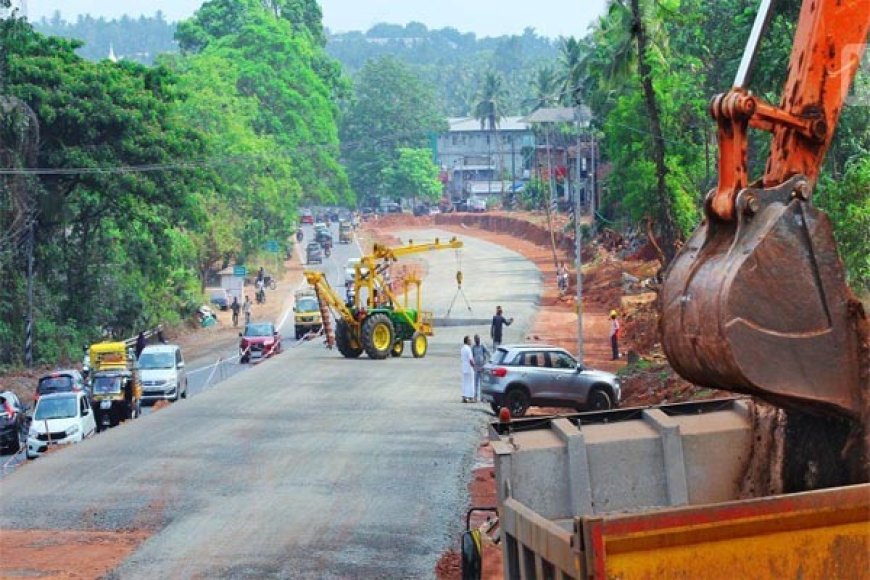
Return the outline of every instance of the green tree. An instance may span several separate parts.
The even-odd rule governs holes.
[[[388,193],[383,178],[383,169],[393,166],[398,156],[398,150],[402,148],[424,148],[434,133],[445,128],[446,123],[437,108],[434,89],[415,76],[406,65],[393,58],[386,57],[368,62],[361,71],[355,85],[353,100],[347,105],[341,128],[342,157],[346,164],[352,188],[360,196],[376,196]]]
[[[439,169],[432,159],[432,152],[428,149],[398,148],[398,158],[394,165],[382,169],[382,177],[386,190],[390,192],[389,198],[403,198],[412,201],[416,206],[416,199],[421,198],[427,201],[435,201],[439,199],[442,193],[442,185],[439,179]]]

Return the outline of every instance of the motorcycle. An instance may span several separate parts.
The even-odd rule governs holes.
[[[327,245],[326,247],[325,245],[324,252],[325,255],[328,259],[331,255],[331,246]]]
[[[265,288],[261,286],[257,291],[256,294],[256,300],[258,304],[260,304],[265,303],[266,299],[266,297]]]
[[[303,236],[303,231],[300,229],[299,229],[296,234],[296,238],[297,242],[302,242],[304,235]]]

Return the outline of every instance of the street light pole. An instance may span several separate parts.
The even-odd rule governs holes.
[[[584,360],[583,312],[582,293],[582,242],[580,220],[581,216],[580,187],[582,178],[581,173],[580,139],[581,131],[581,121],[578,115],[577,124],[576,178],[574,202],[575,250],[576,285],[577,338],[577,353],[578,361],[582,364]]]
[[[33,364],[33,327],[34,323],[33,314],[33,264],[34,242],[34,221],[31,217],[28,227],[27,248],[27,315],[25,337],[25,364],[27,368],[32,368]]]

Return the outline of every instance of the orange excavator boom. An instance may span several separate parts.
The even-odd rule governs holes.
[[[748,91],[748,74],[770,12],[770,0],[764,0],[733,89],[712,99],[710,110],[719,127],[719,184],[705,198],[705,219],[668,268],[661,296],[661,328],[663,347],[675,371],[696,384],[759,396],[781,406],[867,419],[868,346],[866,315],[848,288],[828,217],[811,204],[811,194],[865,47],[870,26],[870,0],[805,0],[801,8],[787,80],[779,107],[769,104]],[[750,127],[774,133],[764,177],[750,183],[746,155]]]

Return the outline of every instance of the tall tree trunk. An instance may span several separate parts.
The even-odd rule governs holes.
[[[651,69],[647,61],[648,41],[646,30],[640,7],[640,0],[631,0],[631,4],[638,54],[638,67],[648,116],[653,139],[653,153],[657,176],[657,194],[659,202],[659,223],[662,241],[662,247],[665,257],[665,265],[671,261],[676,251],[677,229],[673,216],[671,200],[666,184],[667,167],[665,161],[665,146],[663,137],[659,112],[653,85]]]

